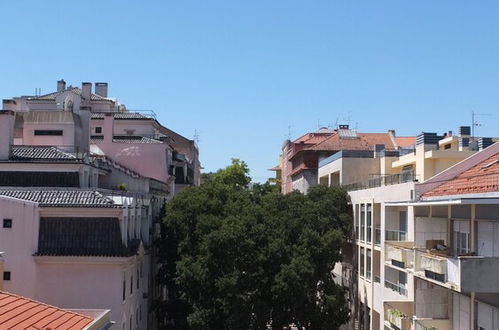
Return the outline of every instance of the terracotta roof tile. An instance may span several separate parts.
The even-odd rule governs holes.
[[[439,186],[432,190],[423,194],[423,197],[430,197],[450,195],[470,194],[477,193],[482,193],[499,191],[499,153],[497,153],[463,172],[452,179],[444,182]]]
[[[328,151],[351,150],[371,150],[375,147],[373,146],[383,144],[387,150],[393,150],[397,148],[393,143],[389,133],[356,133],[357,138],[343,138],[338,134],[334,134],[311,148],[311,150],[315,150],[317,151],[321,150]]]
[[[402,148],[406,148],[415,145],[416,141],[416,137],[412,137],[408,136],[408,137],[395,137],[397,145]]]
[[[66,329],[70,330],[77,329],[82,329],[94,321],[91,317],[62,309],[52,306],[27,298],[4,292],[0,292],[0,329],[44,329],[48,327],[55,329]]]

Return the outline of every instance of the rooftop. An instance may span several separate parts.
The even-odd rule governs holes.
[[[72,329],[83,329],[92,323],[94,319],[88,316],[45,304],[37,301],[10,293],[0,291],[0,328],[3,329]]]
[[[12,153],[11,160],[53,160],[57,161],[64,160],[69,160],[73,161],[78,159],[74,154],[64,151],[57,147],[53,146],[12,146]]]
[[[144,113],[134,112],[120,112],[114,113],[114,119],[119,120],[145,120],[154,119],[155,115],[153,111],[144,111]],[[106,118],[105,117],[106,113],[92,113],[91,115],[91,119],[97,120]]]
[[[47,94],[39,96],[31,97],[30,96],[30,100],[52,101],[55,101],[57,96],[64,93],[64,92],[69,91],[76,94],[80,96],[82,95],[82,90],[80,89],[82,88],[69,86],[67,89],[60,91]],[[111,99],[95,94],[91,93],[91,100],[94,101],[112,101]]]
[[[109,208],[118,206],[111,198],[107,197],[96,191],[70,189],[66,190],[27,189],[8,189],[2,188],[0,191],[0,196],[5,196],[39,203],[39,207],[94,207]]]
[[[499,153],[497,153],[480,162],[474,166],[466,170],[452,179],[444,182],[434,189],[423,194],[423,197],[431,197],[451,195],[471,194],[482,193],[495,192],[499,191]]]

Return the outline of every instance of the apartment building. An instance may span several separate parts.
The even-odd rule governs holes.
[[[396,137],[394,131],[390,130],[386,133],[361,133],[349,128],[349,125],[341,125],[336,129],[332,130],[326,128],[322,128],[316,132],[306,134],[293,141],[288,140],[284,142],[278,166],[270,169],[276,172],[276,177],[281,185],[281,190],[284,194],[296,190],[306,192],[310,186],[317,185],[319,164],[320,161],[343,150],[350,151],[373,151],[377,148],[382,148],[386,150],[394,151],[406,146],[408,142],[406,138],[400,137]]]
[[[110,319],[123,329],[145,329],[154,327],[153,300],[161,296],[161,288],[154,283],[156,271],[153,243],[154,235],[158,234],[161,211],[166,201],[175,194],[177,175],[183,184],[195,184],[199,174],[198,150],[193,141],[163,134],[172,131],[160,125],[154,114],[130,111],[115,99],[107,96],[107,83],[96,83],[94,94],[90,83],[83,83],[81,88],[66,86],[64,81],[58,81],[56,92],[45,95],[17,97],[3,102],[4,110],[0,111],[0,195],[0,251],[4,251],[3,276],[6,291],[67,309],[83,308],[110,309]],[[175,143],[180,143],[182,151],[175,149]],[[187,150],[188,156],[180,153]]]
[[[449,132],[439,137],[436,133],[422,133],[415,138],[403,137],[406,147],[395,150],[386,150],[377,145],[374,151],[343,150],[319,161],[318,183],[329,185],[341,185],[349,190],[354,213],[354,237],[344,250],[345,261],[334,268],[338,281],[350,289],[353,317],[349,327],[364,329],[412,329],[416,292],[414,288],[418,280],[413,270],[415,263],[415,241],[417,233],[414,221],[415,212],[421,212],[406,201],[416,201],[419,197],[417,190],[417,184],[431,178],[490,145],[494,139],[472,139],[469,135],[469,127],[461,127],[458,136]],[[411,315],[406,318],[399,315]]]

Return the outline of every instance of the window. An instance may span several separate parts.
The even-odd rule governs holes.
[[[139,323],[139,311],[137,307],[136,312],[136,317],[135,315],[136,322],[137,327]]]
[[[141,303],[139,306],[139,319],[142,320],[142,312]]]
[[[137,274],[136,278],[137,277],[136,281],[136,285],[137,289],[139,289],[140,283],[139,269],[137,267],[137,272],[136,276]]]
[[[131,275],[130,284],[130,294],[133,294],[133,282],[134,284],[133,279],[133,275]]]
[[[397,261],[399,260],[392,259],[391,261],[392,265],[400,268],[405,268],[405,263],[403,262]]]
[[[360,219],[359,212],[359,206],[357,203],[355,210],[355,238],[358,239],[359,239],[359,223]]]
[[[126,276],[124,273],[123,280],[122,295],[122,300],[124,301],[126,298]]]
[[[143,276],[143,262],[141,259],[140,264],[140,278],[144,277]]]
[[[400,211],[399,214],[399,228],[400,234],[399,239],[400,241],[404,241],[406,240],[407,224],[407,211]]]
[[[427,270],[425,270],[425,277],[441,282],[445,283],[445,274],[441,274],[437,273]]]
[[[95,127],[95,133],[97,134],[101,134],[102,132],[102,127]]]
[[[371,217],[372,213],[372,206],[371,204],[367,204],[367,212],[366,216],[367,230],[366,237],[367,235],[367,242],[371,242],[371,233],[372,221]]]
[[[360,276],[364,277],[365,275],[365,269],[364,265],[365,261],[364,256],[364,248],[362,247],[360,247]]]
[[[12,228],[12,219],[3,219],[3,228]]]
[[[362,242],[365,238],[365,204],[361,204],[361,215],[360,219],[361,223],[360,234],[360,240],[362,240]]]
[[[371,251],[372,250],[368,249],[365,251],[367,252],[366,269],[366,275],[367,279],[371,279]]]
[[[133,320],[132,322],[133,317],[134,316],[130,315],[129,324],[130,324],[130,328],[128,329],[132,330],[133,328]]]
[[[11,272],[9,271],[4,271],[3,274],[3,280],[6,281],[10,281],[11,279]]]
[[[34,133],[35,136],[62,136],[63,134],[63,130],[35,130]]]

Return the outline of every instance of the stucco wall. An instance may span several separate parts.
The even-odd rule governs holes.
[[[36,268],[32,260],[32,254],[36,252],[38,243],[38,229],[39,225],[38,214],[38,207],[36,203],[0,196],[0,251],[5,252],[3,256],[4,262],[4,271],[11,271],[11,281],[4,281],[4,290],[28,297],[34,298],[35,286],[37,276],[38,276]],[[12,219],[12,228],[3,228],[3,219]]]

